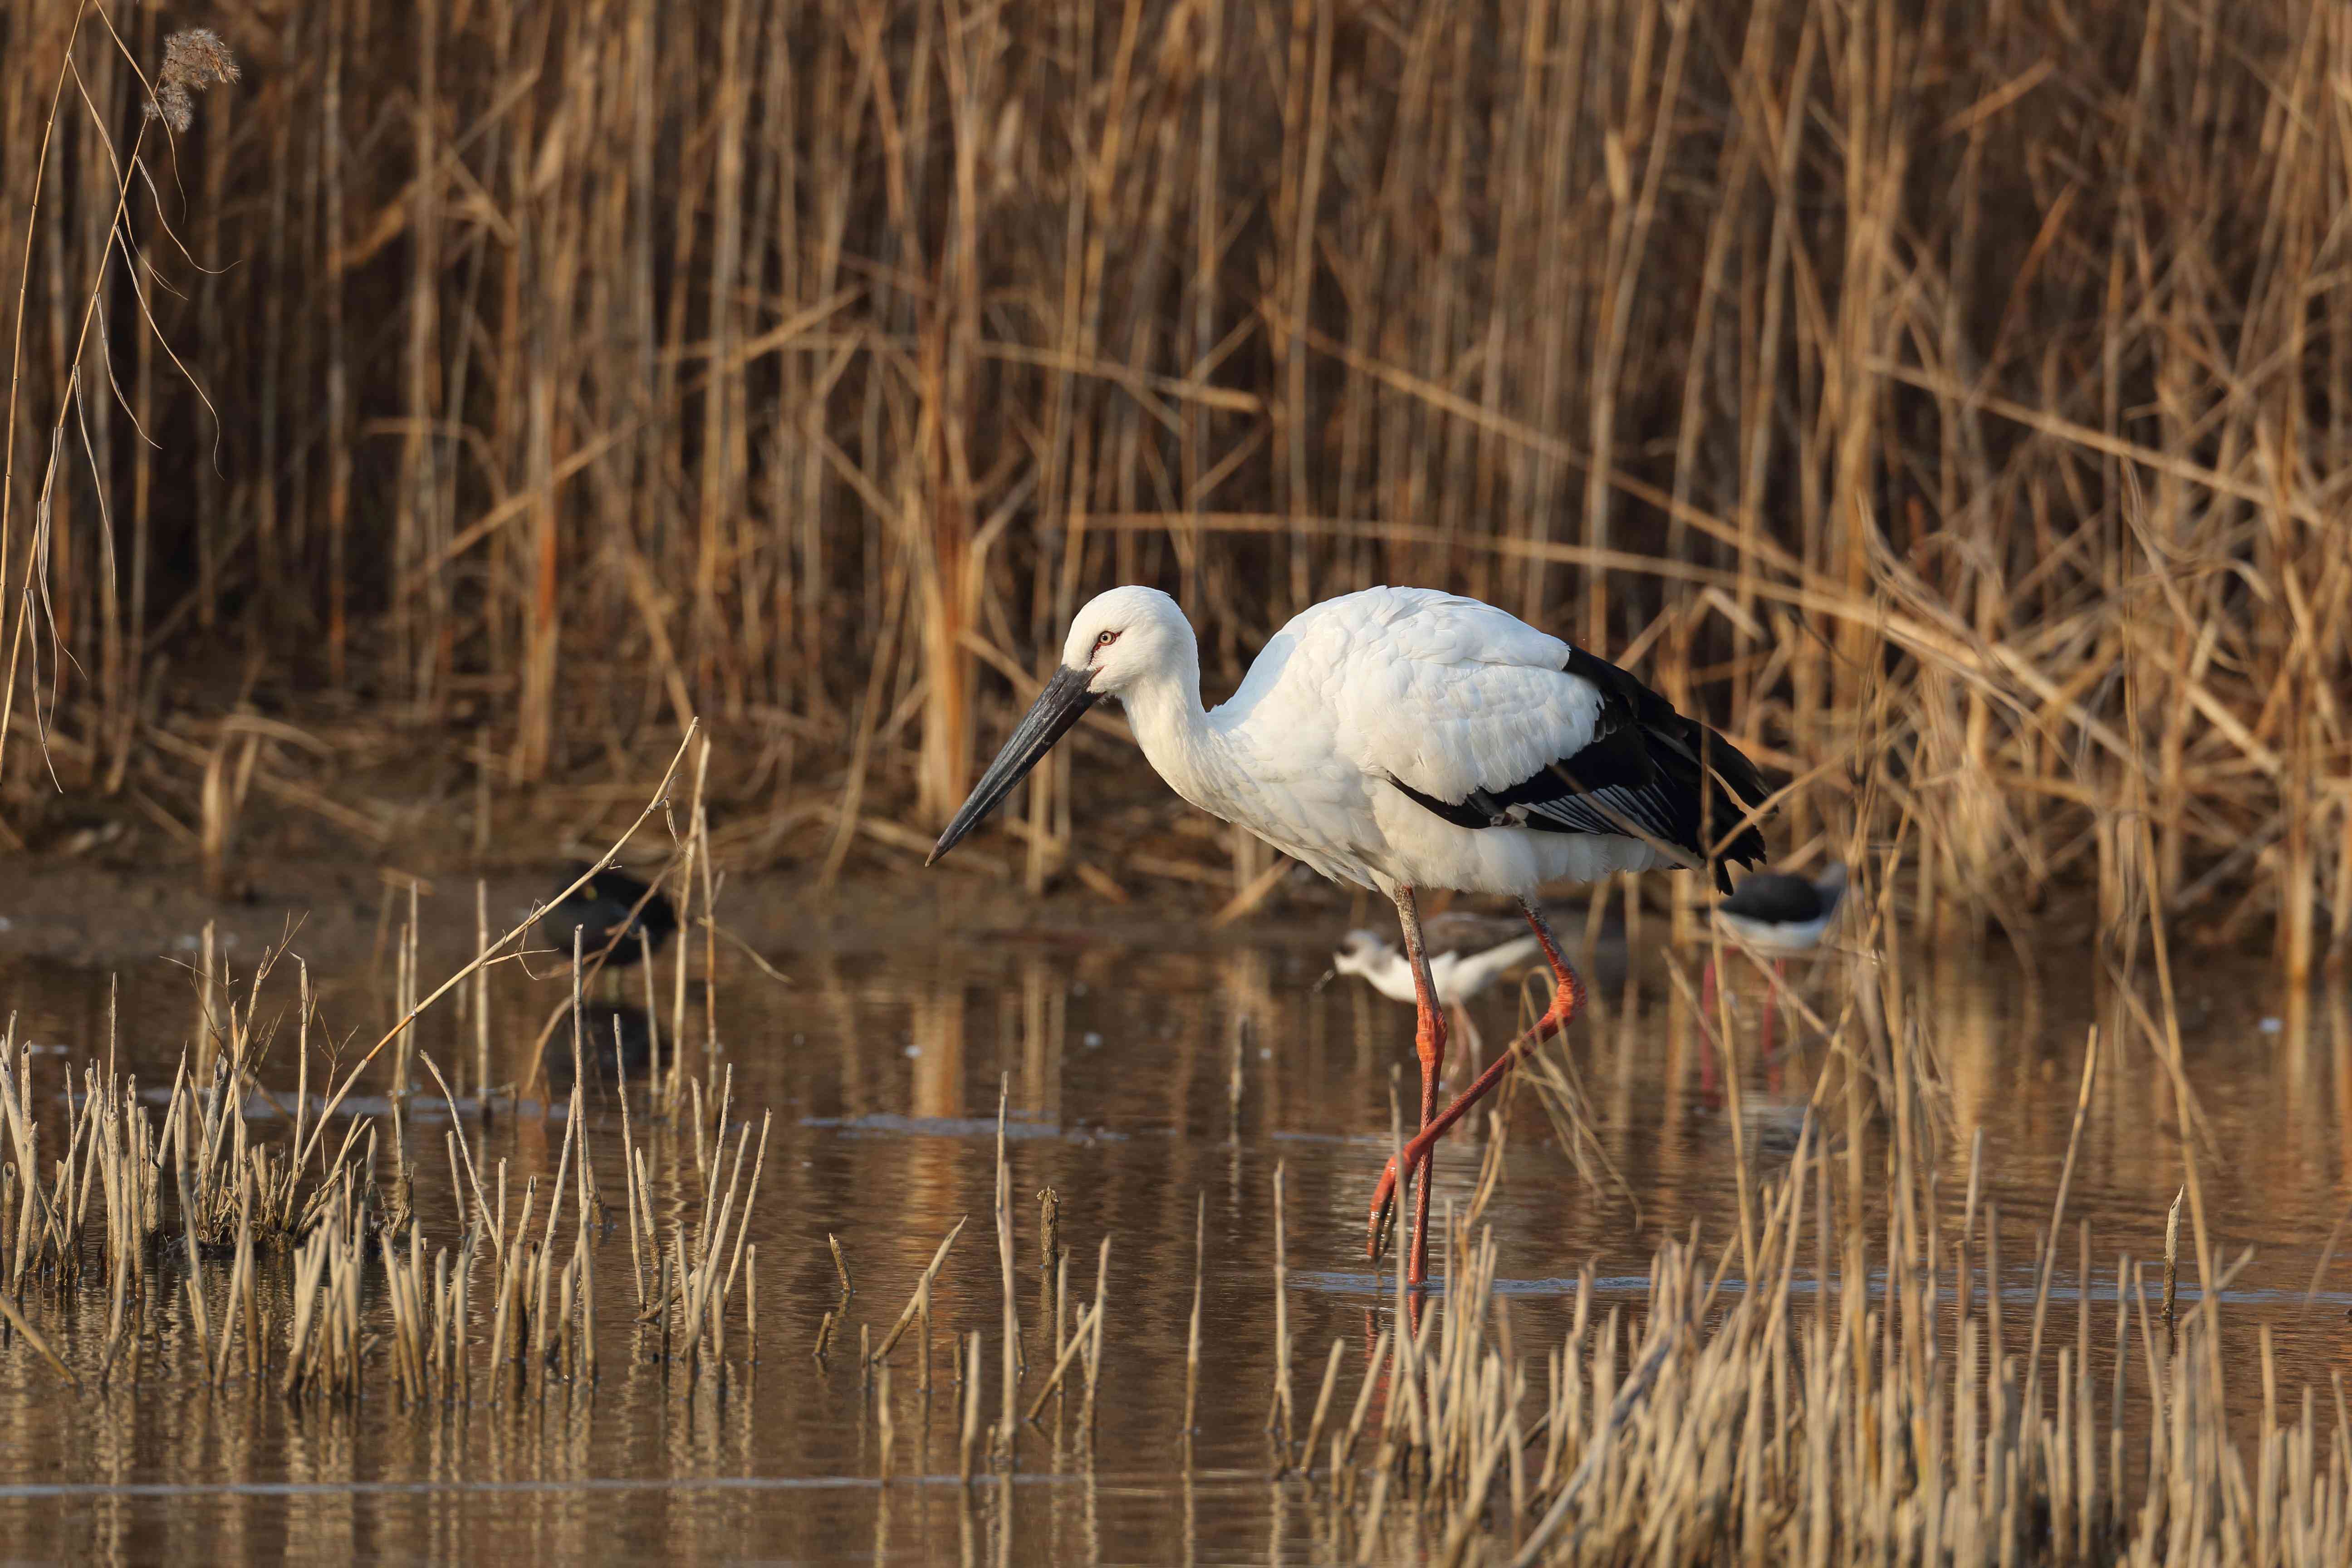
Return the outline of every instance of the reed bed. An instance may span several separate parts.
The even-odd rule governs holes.
[[[1736,1239],[1710,1257],[1680,1241],[1661,1247],[1642,1300],[1603,1303],[1586,1273],[1565,1340],[1526,1356],[1513,1345],[1493,1241],[1463,1217],[1449,1226],[1447,1310],[1397,1315],[1418,1329],[1381,1336],[1352,1415],[1324,1449],[1284,1447],[1284,1458],[1314,1479],[1324,1542],[1367,1563],[1412,1543],[1437,1563],[2312,1563],[2336,1560],[2347,1548],[2352,1432],[2339,1373],[2328,1405],[2267,1394],[2250,1446],[2221,1413],[2222,1365],[2205,1321],[2167,1329],[2138,1264],[2119,1259],[2112,1304],[2094,1311],[2091,1277],[2081,1278],[2071,1342],[2041,1357],[2053,1258],[2037,1271],[2032,1353],[2008,1350],[1983,1264],[1869,1249],[1852,1230],[1809,1238],[1829,1194],[1812,1128],[1798,1159],[1767,1195],[1759,1274],[1742,1278]],[[2126,1419],[2136,1396],[2156,1413]]]
[[[2068,1212],[2097,1074],[2158,1065],[2094,1031],[2086,1049],[2062,1170],[2023,1268],[2004,1265],[2002,1215],[1981,1199],[1981,1133],[1969,1150],[1965,1194],[1943,1190],[1939,1151],[1951,1145],[1933,1020],[1907,973],[1895,933],[1874,916],[1846,1005],[1826,1018],[1806,1012],[1822,1062],[1791,1152],[1776,1163],[1738,1154],[1739,1218],[1729,1235],[1666,1238],[1652,1257],[1646,1289],[1603,1290],[1582,1271],[1566,1333],[1533,1345],[1516,1333],[1494,1226],[1486,1217],[1500,1189],[1510,1119],[1489,1113],[1478,1177],[1459,1209],[1449,1204],[1442,1300],[1418,1301],[1406,1290],[1399,1248],[1388,1322],[1368,1350],[1334,1342],[1300,1441],[1284,1418],[1295,1373],[1286,1345],[1273,1357],[1271,1468],[1307,1488],[1318,1548],[1336,1560],[1535,1564],[1620,1563],[2280,1563],[2333,1561],[2352,1548],[2352,1425],[2341,1369],[2328,1387],[2281,1389],[2271,1323],[2231,1323],[2226,1355],[2221,1299],[2252,1254],[2225,1261],[2200,1232],[2185,1246],[2175,1198],[2159,1258],[2116,1255],[2097,1266],[2091,1226]],[[1531,1077],[1572,1151],[1586,1115],[1579,1091],[1555,1072]],[[1723,1053],[1732,1125],[1738,1126],[1737,1037],[1727,1028],[1706,1047]],[[2192,1305],[2175,1315],[2176,1277],[2185,1265],[2200,1286]],[[2200,1190],[2198,1157],[2185,1139],[2183,1199]],[[2259,1412],[2231,1380],[2259,1376]]]
[[[499,854],[501,817],[618,805],[692,712],[711,717],[713,832],[734,863],[909,867],[1086,594],[1118,579],[1165,584],[1201,623],[1213,686],[1303,603],[1381,579],[1464,587],[1633,665],[1788,773],[1793,844],[1843,826],[1853,770],[1889,755],[1874,831],[1910,815],[1931,827],[1906,895],[1930,914],[2026,924],[2053,890],[2095,886],[2110,918],[2133,900],[2105,808],[2146,803],[2164,913],[2219,941],[2269,931],[2298,982],[2352,941],[2342,485],[2352,447],[2342,12],[2273,0],[2234,12],[2228,48],[2175,6],[1748,0],[1398,9],[1350,0],[1249,9],[1213,0],[971,7],[926,0],[376,5],[327,0],[221,18],[240,77],[158,121],[142,115],[166,50],[152,10],[87,5],[23,7],[0,19],[15,84],[0,114],[0,266],[13,359],[1,549],[10,652],[2,792],[8,847],[79,843],[72,801],[109,800],[118,828],[228,879],[262,801],[286,847],[374,852],[443,808],[470,818],[447,852]],[[1107,897],[1176,877],[1244,909],[1281,891],[1278,868],[1247,839],[1171,832],[1157,805],[1088,825],[1058,758],[987,858],[1035,887],[1071,879]]]
[[[14,1335],[78,1388],[165,1353],[158,1290],[182,1296],[201,1382],[267,1384],[298,1404],[352,1398],[387,1384],[404,1404],[446,1408],[541,1397],[563,1385],[593,1386],[617,1335],[632,1356],[674,1367],[691,1383],[742,1375],[759,1361],[758,1248],[749,1241],[773,1119],[743,1115],[728,1074],[691,1079],[679,1119],[662,1114],[660,1085],[630,1086],[616,1132],[593,1133],[582,1074],[574,1073],[551,1173],[478,1163],[462,1102],[429,1055],[421,1059],[455,1115],[444,1137],[451,1208],[437,1244],[414,1205],[414,1151],[380,1152],[379,1133],[411,1102],[400,1095],[329,1131],[325,1095],[310,1093],[307,1058],[290,1112],[262,1088],[244,1050],[223,1051],[202,1086],[184,1060],[159,1117],[129,1077],[89,1067],[79,1096],[36,1089],[34,1054],[10,1033],[0,1058],[0,1118],[7,1159],[0,1189],[0,1287]],[[103,1297],[110,1327],[94,1366],[69,1366],[38,1327],[42,1303],[64,1311],[76,1291]],[[923,1387],[929,1388],[929,1289],[962,1226],[941,1242],[902,1319],[866,1361],[886,1367],[911,1321],[921,1324]],[[657,1201],[649,1132],[632,1131],[629,1093],[633,1092],[692,1152]],[[1101,1356],[1100,1289],[1032,1414],[1078,1362],[1090,1393]],[[634,1313],[599,1324],[597,1270],[613,1265],[624,1229]],[[253,978],[246,1007],[258,1001],[268,967]],[[275,1315],[257,1306],[264,1271]]]

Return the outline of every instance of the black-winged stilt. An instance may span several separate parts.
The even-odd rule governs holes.
[[[1755,873],[1742,879],[1731,895],[1714,905],[1712,918],[1764,956],[1790,957],[1813,950],[1830,928],[1849,881],[1845,865],[1832,861],[1814,879],[1781,872]]]
[[[1463,911],[1434,915],[1423,922],[1423,945],[1433,986],[1441,1004],[1459,1005],[1478,995],[1505,973],[1534,961],[1540,952],[1539,942],[1521,921]],[[1348,931],[1332,956],[1332,973],[1359,976],[1390,1000],[1410,1004],[1417,1001],[1417,985],[1412,964],[1399,944],[1372,931],[1360,929]]]
[[[1474,1065],[1483,1055],[1483,1043],[1467,1004],[1505,973],[1537,960],[1541,945],[1521,921],[1498,919],[1465,911],[1448,911],[1423,921],[1423,946],[1433,994],[1440,1005],[1453,1008],[1455,1024],[1467,1039]],[[1333,954],[1328,977],[1345,974],[1361,977],[1379,994],[1394,1002],[1417,1004],[1418,989],[1413,967],[1400,945],[1370,930],[1349,931]]]
[[[1776,989],[1765,997],[1763,1019],[1763,1049],[1769,1050],[1779,983],[1785,982],[1787,959],[1814,951],[1832,925],[1849,879],[1844,864],[1831,860],[1814,879],[1784,872],[1760,872],[1743,878],[1735,891],[1714,906],[1711,914],[1716,923],[1770,965]],[[1714,957],[1710,953],[1703,977],[1702,1008],[1711,1019],[1717,980]]]
[[[1751,865],[1764,851],[1754,820],[1768,794],[1751,762],[1622,669],[1480,602],[1421,588],[1372,588],[1304,610],[1268,641],[1230,700],[1203,710],[1195,634],[1171,598],[1132,585],[1099,595],[1075,617],[1059,666],[935,845],[933,862],[966,837],[1097,700],[1118,698],[1147,761],[1182,798],[1334,879],[1379,890],[1394,901],[1415,982],[1423,1088],[1420,1131],[1381,1173],[1370,1208],[1368,1252],[1376,1257],[1401,1174],[1418,1177],[1409,1277],[1423,1281],[1434,1142],[1521,1058],[1573,1016],[1583,992],[1533,897],[1543,883],[1659,868],[1709,866],[1728,890],[1723,860]],[[1441,1112],[1436,1095],[1447,1037],[1415,902],[1422,888],[1515,896],[1557,984],[1544,1016]]]
[[[1464,910],[1449,910],[1422,922],[1433,985],[1441,1005],[1451,1006],[1469,1045],[1474,1065],[1483,1057],[1483,1044],[1467,1004],[1502,977],[1538,959],[1541,946],[1521,920]],[[1388,1000],[1412,1005],[1417,1000],[1413,970],[1400,943],[1372,931],[1359,929],[1346,932],[1323,981],[1347,975],[1360,977]],[[1623,922],[1612,908],[1606,910],[1592,951],[1586,955],[1599,967],[1593,978],[1606,990],[1622,985],[1627,965]],[[1546,906],[1547,919],[1582,923],[1584,910]]]

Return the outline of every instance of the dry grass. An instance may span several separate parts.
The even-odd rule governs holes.
[[[1202,624],[1213,680],[1306,601],[1380,579],[1456,584],[1636,665],[1790,773],[1790,843],[1851,829],[1854,777],[1877,767],[1864,830],[1926,826],[1906,897],[1924,910],[2024,921],[2054,885],[2095,885],[2113,929],[2143,900],[2220,939],[2270,925],[2294,978],[2352,941],[2342,473],[2352,466],[2352,310],[2345,308],[2346,16],[2265,3],[2219,35],[2177,6],[1782,2],[1412,10],[1339,0],[1249,9],[1218,0],[979,8],[919,0],[374,6],[327,1],[222,18],[245,78],[205,100],[185,136],[150,132],[132,62],[167,58],[147,15],[120,41],[97,10],[44,6],[1,21],[16,82],[0,118],[0,277],[16,277],[6,570],[9,833],[48,842],[50,790],[119,799],[134,830],[218,864],[247,801],[268,797],[365,851],[417,826],[415,781],[368,784],[369,772],[437,749],[478,785],[434,782],[487,851],[512,791],[560,784],[632,794],[690,712],[711,722],[714,833],[736,861],[906,862],[964,788],[1001,692],[1021,696],[1076,601],[1117,579],[1166,584]],[[1188,875],[1261,900],[1275,886],[1261,849],[1074,823],[1067,761],[1041,772],[1011,850],[1032,886]],[[2150,837],[2147,880],[2126,869],[2135,820]]]
[[[2196,1140],[2181,1142],[2191,1236],[2184,1246],[2177,1201],[2161,1262],[2121,1257],[2095,1269],[2090,1227],[2068,1210],[2097,1074],[2177,1068],[2178,1022],[2160,985],[2145,1049],[2091,1038],[2057,1185],[2032,1227],[2031,1311],[2017,1306],[2019,1268],[2003,1269],[2001,1215],[1980,1202],[1979,1136],[1964,1199],[1936,1183],[1952,1136],[1930,991],[1909,967],[1885,889],[1901,868],[1888,857],[1830,1016],[1803,1012],[1823,1063],[1791,1155],[1761,1164],[1739,1152],[1739,1223],[1711,1247],[1670,1238],[1653,1258],[1647,1291],[1607,1300],[1585,1270],[1566,1336],[1549,1347],[1515,1340],[1494,1232],[1483,1220],[1503,1172],[1507,1115],[1490,1117],[1482,1168],[1463,1213],[1447,1215],[1444,1306],[1416,1309],[1398,1278],[1393,1323],[1368,1357],[1349,1418],[1318,1447],[1336,1390],[1327,1370],[1306,1445],[1275,1431],[1273,1466],[1313,1481],[1318,1544],[1337,1560],[1501,1563],[2317,1562],[2352,1550],[2352,1426],[2340,1371],[2328,1389],[2281,1390],[2268,1322],[2250,1360],[2242,1320],[2224,1357],[2222,1294],[2248,1258],[2222,1265],[2204,1227]],[[1723,1053],[1728,1122],[1739,1126],[1738,1035],[1727,1026],[1706,1047]],[[2171,1305],[2177,1264],[2200,1281],[2195,1302],[2176,1321]],[[2260,1375],[2258,1407],[2232,1381]]]

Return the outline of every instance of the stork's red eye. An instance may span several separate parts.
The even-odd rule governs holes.
[[[1120,634],[1117,631],[1106,631],[1098,635],[1096,645],[1097,648],[1106,647],[1115,642]]]

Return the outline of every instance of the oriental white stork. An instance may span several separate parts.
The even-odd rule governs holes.
[[[1336,880],[1378,890],[1394,902],[1415,981],[1423,1087],[1420,1130],[1402,1152],[1402,1172],[1417,1182],[1410,1279],[1424,1282],[1433,1143],[1524,1056],[1564,1027],[1584,994],[1534,899],[1542,885],[1659,868],[1709,867],[1727,891],[1725,860],[1750,865],[1765,852],[1756,824],[1768,791],[1749,760],[1622,669],[1484,603],[1428,589],[1380,587],[1336,597],[1302,611],[1268,641],[1233,697],[1212,711],[1202,707],[1196,637],[1173,600],[1153,589],[1128,585],[1098,595],[1076,616],[1057,668],[937,842],[933,862],[966,837],[1097,700],[1119,699],[1148,763],[1185,800]],[[1545,1015],[1442,1112],[1436,1100],[1447,1035],[1415,905],[1419,889],[1515,896],[1557,981]],[[1370,1205],[1368,1254],[1377,1258],[1401,1170],[1391,1158]]]

